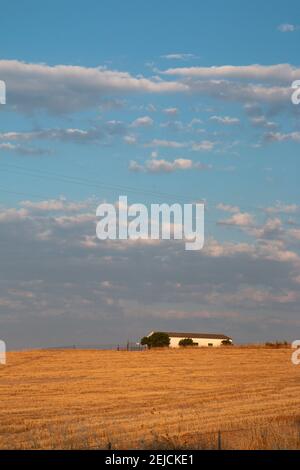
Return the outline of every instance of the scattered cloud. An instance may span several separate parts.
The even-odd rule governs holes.
[[[260,240],[256,242],[221,242],[208,237],[203,250],[188,257],[183,247],[178,251],[179,241],[156,243],[116,241],[100,242],[95,238],[95,212],[86,209],[87,201],[51,200],[46,201],[23,201],[23,207],[12,209],[2,207],[0,215],[0,242],[2,246],[0,296],[0,313],[1,331],[15,344],[35,344],[32,334],[33,325],[43,325],[38,338],[47,345],[75,343],[83,340],[76,331],[84,326],[89,341],[96,339],[105,343],[106,333],[99,337],[99,331],[109,328],[111,341],[119,342],[125,335],[142,335],[144,329],[151,329],[154,317],[148,313],[155,311],[157,328],[165,328],[165,320],[177,321],[178,328],[196,328],[200,317],[205,329],[216,329],[215,319],[220,330],[232,329],[251,321],[256,333],[280,314],[292,323],[299,316],[299,275],[300,257],[282,240]],[[127,330],[129,315],[138,316],[141,320],[141,332],[136,326]],[[15,330],[10,330],[5,318],[8,311]],[[282,330],[273,326],[273,335],[280,334]],[[20,336],[16,338],[15,324],[19,326]],[[122,337],[116,339],[121,325]],[[79,209],[73,211],[79,203]],[[201,310],[196,308],[201,304]]]
[[[250,122],[253,126],[254,127],[266,129],[273,129],[273,130],[278,128],[278,124],[275,123],[275,122],[267,120],[265,116],[257,116],[250,118]]]
[[[243,79],[258,81],[277,81],[290,83],[300,77],[299,76],[300,69],[289,64],[264,65],[252,64],[253,65],[239,66],[240,65],[234,66],[230,65],[206,67],[180,67],[167,69],[161,73],[165,75],[169,75],[200,78],[205,79],[209,78],[221,80],[228,79]]]
[[[16,111],[29,112],[43,110],[53,114],[66,114],[90,108],[105,106],[105,99],[108,106],[118,106],[125,101],[122,96],[132,94],[162,94],[191,92],[206,95],[216,99],[230,101],[266,103],[272,105],[290,103],[290,84],[295,80],[299,79],[300,69],[289,64],[233,66],[229,65],[209,67],[184,67],[170,68],[160,72],[159,76],[148,78],[140,76],[134,76],[127,72],[122,72],[101,67],[87,67],[67,65],[54,65],[27,63],[15,60],[0,60],[0,77],[9,84],[8,95],[8,102]],[[171,76],[180,79],[168,81],[162,80],[160,76]],[[250,82],[270,82],[269,86]],[[107,99],[107,95],[114,95],[112,103]]]
[[[130,171],[140,172],[157,173],[171,173],[176,171],[185,170],[197,169],[198,170],[206,170],[210,168],[210,166],[203,164],[199,162],[194,162],[190,159],[180,158],[174,159],[173,161],[169,161],[164,159],[159,159],[155,158],[147,161],[143,166],[135,161],[131,161],[129,167]]]
[[[124,137],[124,142],[130,145],[133,145],[137,143],[137,139],[136,136],[131,135],[127,135],[125,136]]]
[[[62,128],[44,129],[22,132],[4,132],[0,133],[0,141],[27,142],[36,140],[39,141],[45,140],[46,141],[55,141],[75,143],[97,143],[113,137],[123,135],[126,130],[125,125],[119,121],[109,121],[88,129],[68,128]]]
[[[216,144],[215,142],[207,140],[203,140],[203,141],[195,143],[193,143],[192,148],[193,151],[205,151],[209,152],[213,150]]]
[[[235,125],[240,123],[240,120],[237,118],[232,117],[228,116],[211,116],[209,119],[218,123],[226,125]]]
[[[244,227],[253,226],[254,224],[254,219],[252,215],[248,213],[244,212],[238,212],[233,214],[230,218],[223,220],[219,221],[218,224],[223,225],[235,226],[240,227]]]
[[[274,206],[265,208],[265,212],[266,212],[270,214],[284,213],[285,214],[292,214],[300,212],[300,206],[299,206],[296,204],[285,204],[281,202],[278,201]]]
[[[278,132],[274,132],[266,133],[264,136],[264,140],[268,142],[293,142],[300,143],[300,132],[298,131],[293,131],[295,132],[284,133]]]
[[[240,210],[238,206],[228,205],[230,204],[219,203],[216,207],[217,209],[222,211],[232,213],[236,213],[240,212]]]
[[[26,209],[31,212],[42,212],[42,213],[62,211],[65,212],[77,212],[87,208],[91,207],[92,200],[81,201],[77,202],[73,201],[67,201],[64,197],[59,199],[52,199],[34,202],[36,201],[26,200],[20,202],[21,207]]]
[[[160,139],[154,139],[143,146],[147,147],[151,147],[175,149],[185,148],[189,148],[193,151],[205,151],[209,152],[213,150],[217,143],[209,140],[204,140],[197,142],[191,142],[179,141]]]
[[[277,113],[285,109],[295,114],[295,108],[291,102],[291,84],[294,80],[298,80],[300,75],[300,69],[290,64],[283,64],[267,65],[253,64],[244,66],[234,66],[230,65],[206,67],[181,67],[171,68],[161,71],[162,76],[170,76],[175,78],[189,87],[189,92],[210,97],[216,100],[241,103],[245,105],[260,103],[261,106],[268,106],[270,111]]]
[[[192,59],[197,57],[193,54],[189,53],[169,53],[171,54],[162,55],[161,58],[169,60],[187,60]]]
[[[278,30],[283,33],[291,32],[295,32],[299,27],[293,24],[287,23],[283,23],[278,26]]]
[[[0,75],[2,80],[9,84],[7,102],[18,111],[30,112],[42,110],[54,114],[67,114],[102,105],[108,94],[118,95],[147,93],[158,94],[165,93],[184,92],[188,90],[188,86],[182,83],[145,78],[140,76],[136,77],[127,72],[122,72],[101,67],[87,67],[68,65],[58,65],[52,66],[45,64],[28,63],[15,60],[0,60]]]
[[[10,152],[14,153],[18,155],[39,156],[43,155],[47,155],[51,152],[49,150],[35,147],[26,146],[18,144],[14,144],[7,142],[2,142],[4,143],[0,143],[0,151]]]
[[[154,124],[154,120],[150,117],[148,116],[144,116],[138,118],[131,123],[131,127],[149,127],[153,125]]]
[[[269,218],[263,225],[259,227],[252,227],[249,233],[257,238],[262,239],[280,239],[281,235],[283,231],[282,228],[282,224],[281,220],[278,217],[274,218]]]
[[[168,107],[170,108],[166,108],[162,111],[166,114],[171,116],[175,116],[179,114],[179,109],[175,107]]]
[[[145,144],[146,147],[154,147],[171,148],[175,149],[187,147],[189,144],[185,142],[181,142],[177,141],[160,139],[154,139],[150,142]]]

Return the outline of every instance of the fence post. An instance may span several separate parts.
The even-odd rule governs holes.
[[[222,450],[222,440],[221,431],[218,431],[218,450]]]

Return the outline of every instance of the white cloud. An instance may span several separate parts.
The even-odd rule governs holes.
[[[43,149],[34,147],[23,146],[18,144],[13,144],[9,142],[2,142],[4,143],[0,143],[0,151],[2,150],[8,152],[12,152],[19,155],[27,155],[31,156],[40,155],[45,155],[50,153],[47,149]]]
[[[203,140],[198,142],[188,141],[190,142],[183,141],[179,141],[160,139],[153,139],[153,140],[143,145],[146,147],[168,148],[172,149],[189,148],[193,151],[206,151],[208,152],[213,150],[216,144],[217,143],[209,140]]]
[[[208,256],[213,258],[226,257],[230,257],[238,255],[247,255],[254,256],[256,251],[255,246],[247,243],[240,243],[226,242],[222,244],[217,241],[213,239],[209,239],[204,246],[203,253]]]
[[[205,133],[204,129],[199,127],[199,125],[203,123],[200,119],[195,118],[190,121],[191,122],[185,123],[181,121],[172,119],[165,122],[162,122],[160,125],[161,128],[166,128],[172,131],[173,132],[183,132],[196,134],[200,134]]]
[[[215,207],[219,210],[223,210],[221,211],[232,213],[236,213],[240,211],[239,207],[238,206],[234,206],[222,203],[220,203]]]
[[[81,201],[77,202],[73,201],[68,201],[63,198],[59,199],[53,199],[40,201],[34,202],[36,201],[27,200],[20,202],[20,205],[30,211],[37,212],[52,212],[56,211],[73,212],[77,212],[83,209],[87,208],[91,206],[91,200]]]
[[[203,141],[195,143],[192,146],[192,150],[195,151],[212,151],[216,144],[217,143],[207,140],[203,140]]]
[[[278,111],[280,110],[279,106],[288,107],[288,106],[292,107],[291,100],[291,93],[290,84],[283,86],[268,86],[270,85],[263,86],[262,84],[244,83],[236,81],[226,80],[190,80],[188,81],[191,92],[198,94],[203,94],[212,98],[229,102],[239,102],[241,103],[258,102],[274,107]]]
[[[102,67],[86,67],[67,65],[61,65],[51,66],[44,64],[27,63],[15,60],[0,60],[0,77],[8,84],[9,103],[18,110],[31,112],[33,110],[45,110],[51,113],[69,113],[101,105],[102,101],[108,94],[151,93],[164,93],[183,92],[189,90],[187,85],[173,81],[169,82],[141,77],[135,77],[128,73],[112,70]]]
[[[230,126],[234,124],[239,124],[240,122],[241,121],[237,118],[235,118],[228,116],[212,116],[208,119],[211,121],[214,121],[219,123],[222,124],[228,125]]]
[[[295,132],[286,133],[276,132],[272,132],[265,134],[264,139],[269,142],[286,142],[288,141],[300,143],[300,132],[298,131],[293,131]]]
[[[0,141],[26,142],[34,140],[55,140],[63,142],[74,142],[76,143],[97,142],[113,136],[122,135],[125,131],[125,127],[121,121],[108,121],[104,123],[88,129],[68,128],[61,128],[45,129],[23,132],[8,132],[0,133]]]
[[[168,115],[175,116],[179,114],[179,109],[175,107],[168,107],[170,108],[165,108],[163,111],[164,113]]]
[[[282,213],[289,214],[296,213],[300,211],[300,207],[296,204],[285,204],[281,202],[278,201],[275,205],[276,206],[269,207],[265,209],[265,212],[272,214],[273,213]]]
[[[281,220],[277,217],[271,219],[269,219],[261,226],[257,228],[258,227],[251,228],[248,233],[257,238],[262,239],[273,239],[280,238],[280,235],[282,231],[282,224]]]
[[[207,79],[216,79],[220,80],[225,79],[244,79],[258,81],[277,81],[290,83],[295,80],[299,79],[300,69],[288,64],[265,65],[253,64],[254,65],[238,66],[226,65],[222,66],[202,67],[185,67],[171,68],[161,72],[166,75],[171,75]]]
[[[164,55],[163,55],[160,57],[169,60],[186,60],[191,59],[197,57],[193,54],[189,53],[172,53]]]
[[[279,126],[274,122],[272,121],[268,121],[265,116],[255,116],[251,118],[250,117],[250,122],[254,127],[268,129],[275,129]]]
[[[27,209],[23,208],[18,209],[16,208],[5,208],[7,209],[2,209],[0,213],[0,222],[3,223],[21,221],[25,219],[29,216],[29,213]]]
[[[233,125],[241,123],[239,122],[241,121],[237,118],[232,117],[228,116],[213,116],[209,118],[212,121],[218,122],[218,123],[226,125]]]
[[[149,160],[143,165],[139,164],[135,161],[131,161],[129,167],[131,171],[141,172],[158,173],[169,173],[180,170],[189,170],[193,169],[202,170],[209,169],[210,167],[199,162],[194,162],[190,159],[178,158],[176,160],[170,161],[163,159],[155,159]]]
[[[246,227],[251,226],[254,224],[254,220],[252,215],[248,213],[244,212],[245,213],[239,212],[238,213],[234,213],[230,218],[223,220],[219,221],[218,223],[222,225],[229,225],[241,227]]]
[[[123,137],[125,138],[124,139],[125,143],[130,144],[128,145],[133,145],[137,143],[137,138],[135,136],[131,135],[127,135]]]
[[[45,64],[26,63],[15,60],[0,60],[0,77],[8,83],[9,100],[10,106],[19,111],[30,112],[37,110],[45,110],[50,113],[63,114],[75,112],[94,107],[99,107],[108,96],[116,95],[114,99],[120,100],[118,95],[137,94],[160,94],[189,92],[196,93],[227,101],[248,102],[259,102],[271,105],[289,105],[291,92],[290,85],[294,80],[299,79],[300,69],[288,64],[279,64],[267,66],[256,64],[244,66],[186,67],[171,68],[160,72],[160,77],[150,77],[134,76],[129,73],[112,70],[102,67],[86,67],[67,65],[50,66]],[[247,83],[247,81],[260,81],[278,82],[279,85],[263,85],[259,83]],[[162,80],[161,75],[176,76],[178,80]]]
[[[230,102],[239,102],[244,104],[259,103],[270,106],[278,112],[283,108],[288,108],[293,109],[291,102],[291,83],[295,80],[299,79],[300,73],[300,68],[288,64],[264,65],[255,64],[243,66],[234,66],[230,65],[207,67],[184,67],[170,68],[161,72],[164,75],[173,76],[180,80],[188,86],[191,93],[200,94],[211,97],[215,99]]]
[[[300,230],[299,228],[297,229],[292,229],[288,231],[288,235],[296,240],[300,241]]]
[[[131,124],[132,127],[148,127],[152,126],[154,122],[152,118],[148,116],[142,116],[144,117],[140,117],[133,121]]]
[[[283,33],[292,32],[296,31],[298,28],[299,27],[293,24],[287,23],[283,23],[278,26],[278,30]]]
[[[159,139],[153,139],[152,141],[144,145],[147,147],[154,147],[171,148],[175,148],[175,149],[187,147],[189,144],[185,142],[181,142],[169,140]]]

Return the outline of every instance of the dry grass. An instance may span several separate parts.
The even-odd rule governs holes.
[[[16,352],[8,353],[8,365],[0,368],[0,449],[47,448],[107,448],[109,442],[113,448],[216,448],[217,430],[222,429],[222,445],[226,448],[300,448],[299,438],[300,402],[300,368],[291,364],[291,349],[239,348],[202,349],[195,350],[155,350],[139,352],[113,351],[81,351],[77,350]]]

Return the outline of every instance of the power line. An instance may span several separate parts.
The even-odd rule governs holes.
[[[9,164],[1,162],[0,167],[3,170],[9,172],[37,177],[43,179],[51,179],[62,182],[97,188],[101,187],[115,191],[126,191],[136,193],[144,194],[148,196],[154,196],[185,199],[187,198],[191,199],[195,199],[195,196],[188,194],[169,193],[165,192],[147,189],[143,189],[131,186],[122,185],[118,185],[101,181],[93,180],[76,176],[61,174],[47,170],[40,170],[24,167],[19,165]],[[242,204],[243,209],[259,211],[263,211],[265,209],[255,206]],[[197,200],[197,202],[206,204],[206,208],[208,211],[208,204],[204,197]],[[220,201],[209,200],[213,205],[217,205]]]
[[[175,194],[139,188],[130,186],[117,185],[100,181],[69,175],[61,174],[51,171],[40,170],[24,167],[19,165],[9,164],[1,162],[0,167],[3,171],[11,172],[16,174],[37,177],[43,179],[54,180],[66,183],[89,187],[106,189],[116,191],[123,191],[142,194],[150,196],[187,199],[187,195],[191,199],[198,199],[189,195]],[[48,199],[54,196],[48,196],[32,194],[25,192],[11,190],[0,186],[0,191],[18,195],[23,195],[36,198]],[[238,204],[238,207],[243,210],[247,210],[265,212],[265,208],[255,206]],[[209,204],[205,199],[201,199],[196,202],[201,202],[205,204],[205,208],[206,212],[210,211],[211,209],[210,203],[215,207],[217,206],[219,202],[210,200]]]
[[[33,198],[42,199],[49,199],[49,196],[33,194],[26,192],[16,191],[5,188],[1,186],[0,187],[0,191],[3,192],[11,194],[20,195],[28,197],[28,196]]]
[[[46,200],[50,199],[53,197],[39,194],[34,194],[26,192],[16,191],[0,186],[0,192],[5,192],[5,193],[18,195],[32,198],[42,200],[40,199]],[[208,210],[206,206],[205,207],[205,213],[206,211],[205,219],[206,221],[210,221],[211,223],[215,223],[221,226],[226,227],[226,226],[225,222],[224,224],[220,223],[220,219],[216,217],[212,217],[209,215],[207,215]],[[289,224],[287,220],[286,224],[291,226],[292,227],[300,227],[300,223],[293,222],[292,224]],[[232,225],[228,225],[234,228],[240,228],[237,226],[235,227],[233,223]],[[261,226],[257,225],[256,225],[251,228],[258,228]]]
[[[163,192],[145,189],[141,189],[136,187],[121,185],[112,184],[101,181],[91,180],[85,178],[74,176],[67,175],[49,171],[32,169],[10,164],[6,164],[3,169],[3,162],[1,162],[2,170],[18,174],[23,174],[36,177],[48,179],[53,179],[58,181],[93,187],[97,188],[100,187],[113,190],[120,191],[120,190],[125,191],[155,196],[174,197],[185,197],[182,195],[174,194]]]

